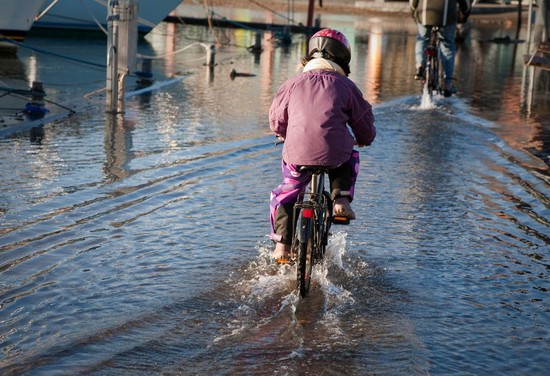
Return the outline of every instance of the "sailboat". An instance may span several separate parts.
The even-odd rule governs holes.
[[[0,35],[2,39],[0,42],[0,48],[3,50],[17,50],[16,46],[8,40],[22,42],[33,25],[36,16],[38,15],[46,0],[0,0]]]
[[[34,24],[35,28],[78,30],[98,31],[107,29],[108,0],[48,0]],[[166,16],[180,4],[183,0],[139,0],[139,9],[138,32],[141,34],[146,34],[166,18]]]

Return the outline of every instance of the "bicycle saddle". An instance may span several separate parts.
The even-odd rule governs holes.
[[[323,166],[300,166],[299,169],[300,172],[310,172],[315,174],[316,173],[320,173],[322,172],[327,173],[330,169],[330,168]]]

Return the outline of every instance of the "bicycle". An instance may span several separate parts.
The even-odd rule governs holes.
[[[424,74],[425,74],[423,84],[423,92],[428,94],[431,98],[434,92],[440,95],[443,91],[441,86],[442,76],[441,66],[439,58],[440,41],[438,36],[439,30],[439,26],[433,26],[431,29],[429,44],[425,50],[426,58],[426,64]]]
[[[291,248],[291,262],[295,262],[297,266],[297,288],[302,298],[306,297],[310,290],[313,266],[321,262],[324,258],[331,224],[350,224],[349,218],[340,216],[332,216],[333,204],[331,196],[325,189],[324,182],[325,176],[328,172],[328,168],[316,166],[304,166],[300,168],[300,172],[311,173],[311,180],[305,192],[298,195],[298,199],[294,206],[293,224],[294,232]]]

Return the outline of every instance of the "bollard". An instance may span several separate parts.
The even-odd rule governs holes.
[[[206,61],[206,65],[212,67],[214,67],[215,63],[215,47],[214,45],[210,45],[209,49],[207,49]]]
[[[286,25],[283,30],[282,34],[280,35],[278,39],[281,43],[284,46],[288,46],[292,43],[292,39],[290,29],[291,28],[287,25]]]
[[[259,31],[257,31],[255,35],[255,43],[251,48],[252,52],[261,52],[262,50],[262,42],[261,44],[262,37],[262,33]]]
[[[30,92],[31,94],[30,102],[26,104],[25,109],[31,118],[42,118],[49,111],[45,107],[45,103],[44,98],[46,94],[43,88],[43,83],[41,82],[33,81]]]
[[[136,71],[135,73],[138,78],[137,80],[137,84],[144,87],[146,86],[150,86],[154,81],[153,75],[152,72],[152,60],[145,57],[142,61],[142,70],[140,71]]]

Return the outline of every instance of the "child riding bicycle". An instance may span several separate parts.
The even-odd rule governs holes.
[[[293,231],[293,207],[299,194],[304,191],[311,178],[309,173],[300,171],[299,166],[320,166],[329,167],[329,176],[332,199],[334,200],[334,214],[355,219],[350,203],[353,199],[355,183],[359,169],[359,152],[353,149],[355,142],[359,147],[370,145],[376,136],[372,106],[364,99],[360,89],[347,77],[350,73],[351,48],[346,38],[341,32],[331,29],[323,29],[312,36],[308,45],[308,53],[300,63],[301,73],[285,82],[279,89],[269,110],[270,129],[278,136],[285,140],[282,155],[282,183],[271,192],[270,212],[271,228],[271,239],[277,243],[272,258],[284,259],[289,257]]]

